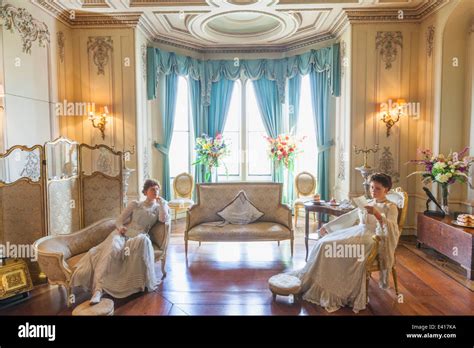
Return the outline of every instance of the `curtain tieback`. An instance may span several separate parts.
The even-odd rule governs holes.
[[[169,155],[169,148],[163,145],[156,142],[154,142],[154,144],[155,148],[163,154],[167,156]]]
[[[318,153],[324,152],[329,150],[335,144],[334,140],[331,140],[325,144],[322,145],[317,147]]]

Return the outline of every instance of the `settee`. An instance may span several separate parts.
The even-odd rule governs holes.
[[[70,305],[70,300],[71,290],[70,281],[76,265],[88,250],[104,241],[111,232],[116,228],[115,219],[111,218],[107,218],[96,222],[89,226],[74,233],[62,235],[47,236],[39,239],[34,243],[38,264],[47,277],[50,284],[57,285],[61,285],[66,288],[68,299],[68,305]],[[155,261],[161,261],[162,279],[166,276],[166,253],[170,235],[170,222],[162,223],[158,221],[149,231],[149,235],[154,249]]]
[[[197,204],[193,205],[187,212],[185,233],[184,237],[186,258],[188,250],[188,241],[209,242],[221,242],[274,241],[290,240],[291,254],[293,256],[294,240],[294,233],[292,225],[292,215],[290,207],[282,203],[282,184],[270,182],[235,182],[231,183],[197,184]],[[229,204],[240,191],[244,191],[248,199],[264,215],[252,223],[242,225],[218,223],[224,221],[217,213]]]

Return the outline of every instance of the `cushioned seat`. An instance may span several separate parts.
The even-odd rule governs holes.
[[[86,252],[83,253],[75,255],[72,257],[66,260],[66,262],[71,269],[74,269],[76,265],[85,254],[86,256]]]
[[[220,241],[229,242],[276,241],[279,246],[281,241],[290,240],[290,251],[292,257],[294,246],[294,232],[292,226],[292,219],[291,210],[287,205],[282,203],[283,184],[270,182],[227,182],[225,183],[202,183],[197,185],[197,204],[193,205],[187,212],[185,233],[184,237],[185,243],[185,254],[187,259],[189,241],[205,242],[209,241],[216,242]],[[242,191],[250,204],[262,214],[256,221],[248,216],[240,217],[241,210],[235,211],[236,224],[224,224],[223,219],[223,211],[232,206],[233,202],[237,202],[235,198],[240,196],[242,204]],[[237,224],[243,220],[255,221],[247,224]]]
[[[194,204],[194,202],[192,199],[186,198],[181,198],[179,199],[174,199],[169,201],[168,204],[171,207],[182,207],[189,206]]]
[[[301,290],[301,282],[299,278],[286,274],[279,274],[271,277],[268,282],[271,293],[272,292],[274,301],[276,299],[276,295],[286,296],[293,295],[297,296]]]
[[[114,219],[106,218],[95,223],[77,232],[67,235],[56,235],[44,237],[38,240],[33,244],[38,256],[38,263],[41,269],[46,275],[50,284],[55,285],[64,285],[67,291],[67,299],[69,299],[72,291],[70,284],[71,277],[79,261],[87,252],[87,251],[103,242],[116,228],[116,224]],[[171,227],[170,222],[162,223],[158,221],[153,225],[149,231],[149,235],[154,249],[155,261],[161,261],[162,279],[166,276],[165,263],[166,265],[166,252],[169,240]],[[70,305],[69,300],[66,304]]]
[[[84,302],[79,305],[73,310],[72,315],[77,316],[112,316],[114,312],[114,302],[110,299],[102,298],[100,302],[94,305],[90,305],[89,301]]]
[[[300,205],[300,206],[307,202],[312,200],[314,198],[310,197],[301,197],[299,198],[294,200],[294,204],[296,205]]]
[[[212,225],[220,223],[219,222],[207,223],[200,224],[192,228],[188,232],[188,239],[193,240],[193,239],[209,241],[248,241],[283,240],[291,238],[291,230],[280,224],[273,222],[259,222],[243,225],[238,225],[230,224],[219,226]]]

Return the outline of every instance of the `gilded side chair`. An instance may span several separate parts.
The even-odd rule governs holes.
[[[192,194],[194,186],[194,180],[192,175],[188,173],[181,173],[174,178],[173,183],[174,199],[170,200],[168,204],[170,209],[174,210],[174,220],[178,219],[177,218],[177,214],[182,211],[187,211],[195,203],[192,199]]]
[[[293,204],[294,210],[294,225],[296,229],[299,211],[302,208],[304,211],[304,203],[308,201],[312,200],[315,191],[317,186],[317,181],[314,175],[308,172],[304,171],[299,173],[295,176],[295,182],[296,198]],[[313,212],[313,218],[315,215]]]
[[[398,187],[391,190],[387,195],[387,199],[396,204],[398,209],[398,227],[401,235],[401,233],[406,220],[408,204],[408,195],[402,188]],[[374,247],[368,257],[366,268],[366,286],[367,298],[368,296],[368,290],[370,277],[372,272],[380,271],[380,263],[378,251],[381,238],[378,236],[373,236],[375,243]],[[396,295],[399,295],[398,288],[398,284],[396,268],[396,257],[392,269],[392,274]]]

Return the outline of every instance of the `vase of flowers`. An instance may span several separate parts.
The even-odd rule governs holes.
[[[273,163],[277,166],[284,165],[291,173],[294,169],[294,163],[298,153],[302,152],[299,148],[299,144],[304,140],[305,137],[298,139],[294,136],[287,134],[280,134],[275,138],[264,136],[268,143],[268,152],[269,156]]]
[[[204,133],[201,137],[196,138],[195,144],[196,156],[196,160],[193,165],[199,164],[204,166],[206,169],[205,178],[205,182],[211,182],[211,180],[217,183],[217,171],[220,166],[225,164],[222,160],[222,158],[229,154],[229,149],[224,139],[221,134],[218,134],[213,138]]]
[[[448,156],[441,154],[436,156],[428,149],[418,151],[422,158],[418,160],[413,160],[409,162],[424,166],[424,170],[412,172],[409,176],[417,174],[422,175],[422,183],[425,185],[434,182],[438,183],[441,187],[442,199],[441,205],[445,213],[449,214],[448,198],[449,194],[449,187],[456,182],[467,183],[472,189],[472,185],[470,181],[469,172],[470,167],[474,161],[474,158],[467,155],[469,148],[467,147],[460,152],[450,152]]]

